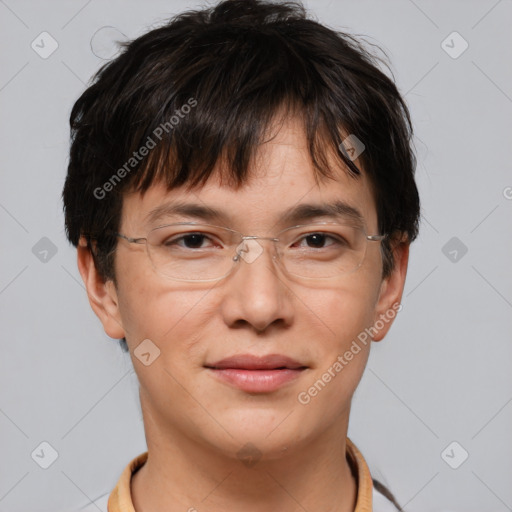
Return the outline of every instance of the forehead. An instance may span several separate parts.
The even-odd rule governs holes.
[[[226,170],[220,162],[206,183],[193,188],[184,185],[170,190],[161,182],[153,183],[145,193],[131,192],[124,195],[122,212],[121,229],[140,232],[167,222],[190,220],[195,221],[203,220],[209,223],[227,225],[234,229],[255,231],[288,227],[302,220],[310,222],[317,218],[329,216],[334,220],[349,220],[360,224],[368,230],[376,233],[377,224],[375,202],[371,186],[364,171],[357,177],[349,175],[334,156],[328,158],[335,179],[320,176],[319,181],[315,179],[316,172],[310,155],[302,125],[295,117],[283,121],[258,148],[249,169],[248,179],[238,188],[228,185],[225,176]]]

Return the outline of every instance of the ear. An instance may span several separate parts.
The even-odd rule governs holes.
[[[394,267],[390,275],[382,280],[380,291],[375,310],[374,325],[372,337],[373,341],[379,341],[383,339],[389,330],[396,316],[397,312],[401,310],[401,300],[405,283],[408,264],[410,242],[403,239],[392,244],[392,253],[394,261]]]
[[[91,250],[88,246],[85,237],[81,236],[77,249],[77,258],[78,268],[85,285],[91,307],[100,320],[107,335],[112,338],[119,339],[125,337],[125,332],[123,328],[118,305],[117,291],[112,280],[104,281],[96,267]]]

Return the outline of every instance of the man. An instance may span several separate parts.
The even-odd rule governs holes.
[[[186,12],[130,43],[119,57],[102,68],[71,112],[72,143],[68,173],[63,193],[67,235],[78,250],[78,264],[91,305],[110,337],[120,339],[129,351],[138,377],[148,451],[132,460],[109,497],[108,512],[184,511],[378,511],[395,510],[393,496],[372,478],[361,453],[347,437],[351,399],[363,373],[372,343],[385,337],[399,309],[406,275],[409,244],[417,236],[419,211],[408,110],[392,81],[376,67],[376,62],[356,40],[309,19],[300,5],[247,0],[228,0],[208,9]]]

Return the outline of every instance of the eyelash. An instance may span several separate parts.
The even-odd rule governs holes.
[[[172,245],[180,245],[176,242],[183,240],[187,237],[194,236],[199,236],[204,237],[210,239],[210,238],[207,234],[199,232],[191,232],[189,233],[185,233],[178,236],[171,240],[166,240],[161,244],[168,247]],[[300,237],[299,240],[300,241],[306,240],[307,238],[315,235],[319,235],[332,240],[336,243],[343,245],[345,242],[337,237],[324,232],[311,232]],[[184,247],[187,249],[192,249],[190,248]],[[194,249],[200,249],[199,247]],[[330,244],[328,247],[333,244]]]

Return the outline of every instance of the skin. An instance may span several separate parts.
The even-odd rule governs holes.
[[[346,438],[351,400],[366,365],[370,342],[306,406],[298,403],[297,394],[308,389],[348,349],[355,338],[401,300],[408,261],[408,243],[398,244],[394,251],[395,267],[390,277],[383,280],[380,243],[370,241],[363,265],[355,272],[320,282],[308,282],[286,277],[271,259],[272,242],[262,241],[265,250],[252,264],[242,261],[231,275],[215,283],[181,283],[164,279],[153,270],[144,246],[119,241],[115,264],[118,287],[101,279],[83,240],[78,249],[78,264],[92,307],[110,338],[126,337],[140,385],[140,396],[149,455],[147,463],[132,477],[132,494],[136,512],[202,510],[213,512],[242,510],[252,512],[313,510],[321,512],[354,510],[356,498],[356,483],[346,459]],[[276,131],[275,137],[260,146],[252,167],[251,179],[236,191],[220,181],[217,173],[204,186],[188,191],[183,187],[168,192],[161,184],[153,184],[146,194],[130,193],[124,197],[120,232],[132,237],[144,237],[148,231],[143,219],[151,209],[171,199],[189,200],[225,210],[231,219],[226,226],[246,234],[269,236],[277,234],[280,213],[302,202],[326,202],[341,198],[363,212],[368,234],[378,234],[374,196],[365,174],[354,180],[338,166],[335,180],[316,181],[304,134],[297,118],[288,118]],[[290,356],[308,367],[298,378],[272,393],[249,394],[216,379],[203,365],[232,355],[249,353],[257,355],[276,353]],[[132,354],[141,341],[148,338],[161,349],[160,357],[146,367]],[[263,454],[256,464],[248,468],[236,454],[249,441]],[[390,320],[372,339],[381,341],[392,324]]]

